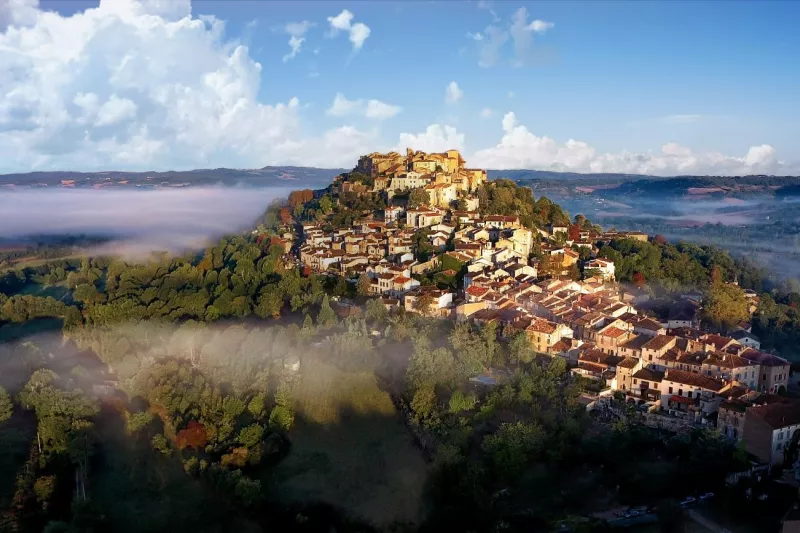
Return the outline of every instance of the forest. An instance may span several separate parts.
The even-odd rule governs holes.
[[[676,502],[688,491],[721,491],[727,473],[742,465],[741,452],[710,430],[670,437],[632,423],[602,424],[588,416],[579,396],[584,383],[567,371],[564,361],[535,354],[524,334],[388,310],[380,301],[364,296],[358,282],[334,275],[318,275],[296,267],[268,235],[291,218],[344,223],[381,204],[380,198],[311,196],[301,191],[286,203],[270,206],[260,223],[266,234],[229,236],[203,251],[160,255],[138,264],[112,257],[52,258],[0,271],[0,388],[0,531],[442,531],[556,531],[568,524],[572,531],[606,531],[607,523],[587,517],[608,505],[655,505],[663,531],[674,531],[682,517]],[[720,279],[733,280],[762,294],[753,330],[781,351],[798,340],[797,291],[771,284],[764,272],[717,249],[655,238],[652,242],[621,240],[601,247],[599,255],[615,260],[621,281],[641,285],[660,295],[691,287],[712,292]],[[565,211],[545,198],[535,199],[530,190],[501,179],[479,192],[485,212],[518,215],[529,228],[570,221]],[[488,373],[499,377],[495,388],[477,384],[469,378]]]

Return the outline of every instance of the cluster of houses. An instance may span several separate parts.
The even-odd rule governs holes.
[[[373,153],[360,158],[354,172],[367,177],[371,180],[371,187],[359,180],[349,180],[345,175],[335,178],[333,186],[334,192],[360,192],[370,190],[374,192],[383,191],[391,199],[395,194],[421,188],[429,195],[429,205],[448,209],[458,198],[464,198],[469,210],[477,209],[477,199],[472,195],[487,179],[486,171],[482,169],[467,169],[460,153],[456,150],[451,150],[441,153],[429,153],[414,151],[408,148],[405,155],[395,152],[391,152],[387,154]]]
[[[537,352],[567,358],[574,373],[598,382],[601,389],[619,393],[635,404],[695,423],[715,423],[731,439],[744,439],[752,452],[771,464],[781,461],[786,437],[800,426],[800,406],[778,395],[787,389],[790,363],[775,355],[760,351],[760,344],[746,324],[728,337],[699,330],[698,311],[702,304],[702,294],[689,293],[671,309],[668,319],[660,321],[638,313],[639,295],[620,291],[613,261],[597,257],[595,243],[621,238],[647,240],[647,234],[635,232],[597,232],[581,227],[577,233],[566,226],[532,230],[523,226],[517,216],[480,215],[477,198],[471,195],[486,178],[484,171],[465,169],[458,151],[430,155],[409,150],[405,156],[396,153],[362,156],[355,170],[374,179],[373,187],[390,193],[422,186],[429,193],[430,205],[414,208],[396,205],[385,208],[382,219],[375,216],[356,226],[325,231],[318,225],[304,224],[299,256],[301,263],[318,272],[334,271],[351,279],[367,275],[372,295],[380,296],[387,307],[401,306],[410,311],[482,324],[494,322],[505,336],[524,332]],[[459,292],[421,285],[414,275],[440,270],[445,261],[458,267],[463,276],[463,287]],[[547,257],[550,279],[540,280],[541,261],[530,258],[534,243],[540,241],[539,250]],[[558,276],[580,262],[587,278],[579,282]],[[417,261],[416,247],[423,239],[435,253],[428,261]],[[333,191],[355,190],[348,181],[336,180]],[[456,198],[466,199],[466,210],[453,209]],[[585,247],[589,254],[575,252]]]

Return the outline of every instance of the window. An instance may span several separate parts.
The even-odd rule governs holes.
[[[682,388],[679,388],[678,393],[679,396],[683,396],[683,392]]]
[[[636,380],[635,378],[633,381],[634,384],[637,384],[638,382],[637,378]]]
[[[781,443],[777,443],[775,447],[775,451],[781,451],[782,447],[782,445]]]
[[[692,398],[692,391],[687,391],[687,396],[688,398]]]
[[[762,374],[762,380],[766,380],[767,379],[767,375],[766,374]]]
[[[673,388],[671,385],[669,388],[669,394],[673,394]]]

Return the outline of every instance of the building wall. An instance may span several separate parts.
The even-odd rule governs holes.
[[[776,462],[773,455],[773,432],[771,427],[764,420],[757,416],[750,413],[745,413],[745,419],[743,437],[747,451],[759,458],[762,462],[773,464]]]

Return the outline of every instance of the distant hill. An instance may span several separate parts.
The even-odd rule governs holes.
[[[258,169],[235,169],[225,168],[159,172],[155,171],[136,172],[124,171],[84,172],[60,171],[21,173],[0,175],[0,186],[57,187],[66,186],[80,188],[130,187],[151,188],[158,187],[227,186],[321,188],[330,184],[333,177],[349,170],[291,166],[269,166]],[[690,189],[708,189],[721,188],[727,193],[772,192],[783,188],[783,194],[796,195],[800,189],[800,176],[686,176],[664,177],[645,175],[612,173],[588,174],[520,169],[508,170],[487,170],[489,179],[506,178],[541,191],[558,189],[575,193],[591,192],[584,189],[595,187],[604,190],[609,194],[654,194],[683,195]]]
[[[78,188],[133,187],[144,187],[149,188],[162,187],[211,186],[218,185],[231,186],[315,188],[325,186],[331,182],[333,177],[345,171],[345,169],[327,169],[308,167],[284,166],[269,166],[258,169],[232,169],[226,168],[160,172],[152,171],[139,172],[121,171],[84,172],[60,171],[22,173],[0,175],[0,186],[57,187],[66,186]]]

